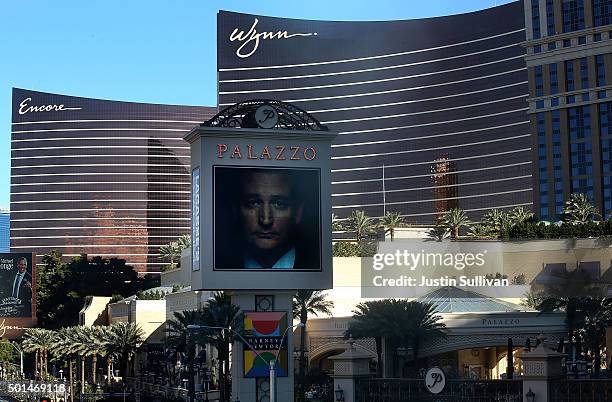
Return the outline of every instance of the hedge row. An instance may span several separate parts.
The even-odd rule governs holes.
[[[603,222],[589,222],[576,224],[570,223],[562,223],[561,225],[553,224],[546,224],[542,222],[526,222],[518,224],[512,227],[508,234],[508,238],[513,240],[524,239],[556,239],[579,238],[587,238],[612,237],[612,220],[608,220]]]

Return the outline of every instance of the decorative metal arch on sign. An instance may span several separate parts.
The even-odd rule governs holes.
[[[257,128],[290,130],[313,131],[329,131],[328,127],[320,123],[317,119],[307,112],[293,105],[276,100],[260,99],[241,102],[228,107],[220,112],[211,119],[201,124],[201,126],[208,127],[243,128]]]

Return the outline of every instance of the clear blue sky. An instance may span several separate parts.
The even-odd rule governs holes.
[[[94,0],[64,1],[0,0],[0,208],[9,206],[10,174],[11,88],[15,87],[84,97],[141,102],[216,106],[216,14],[219,9],[280,17],[327,20],[384,20],[421,18],[470,12],[510,2],[501,0],[310,0],[306,1],[278,0],[176,0],[158,1]]]

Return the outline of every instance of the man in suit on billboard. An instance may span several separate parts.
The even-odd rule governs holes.
[[[12,283],[12,297],[16,298],[21,299],[26,302],[31,302],[32,291],[31,274],[27,272],[28,262],[25,257],[22,257],[17,260],[17,271],[14,276]]]

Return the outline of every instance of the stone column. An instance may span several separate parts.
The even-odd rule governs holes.
[[[348,345],[348,349],[339,355],[330,357],[329,360],[333,360],[334,370],[334,392],[339,389],[343,390],[344,402],[356,402],[356,379],[370,376],[369,364],[372,357],[370,354],[356,349],[353,340],[349,340]]]
[[[544,337],[540,337],[540,343],[532,352],[524,352],[520,357],[523,363],[523,400],[527,401],[526,396],[530,391],[534,394],[536,402],[545,402],[550,400],[548,381],[562,376],[562,369],[561,360],[567,355],[555,351],[549,348],[544,345]]]

